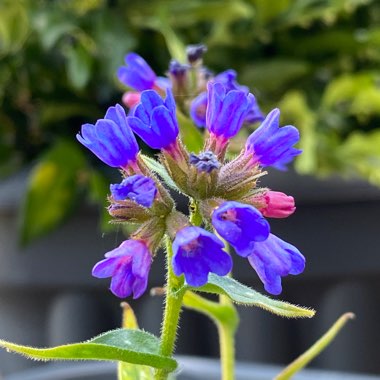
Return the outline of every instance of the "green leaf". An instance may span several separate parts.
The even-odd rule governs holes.
[[[181,192],[166,170],[165,167],[156,160],[150,157],[141,154],[140,156],[151,171],[159,175],[164,182],[171,188],[179,192]]]
[[[199,288],[191,288],[193,291],[217,294],[223,294],[229,297],[234,303],[241,304],[248,306],[256,306],[280,316],[291,318],[303,318],[305,317],[310,318],[314,316],[315,311],[311,309],[298,306],[282,301],[271,299],[229,277],[222,277],[211,273],[208,279],[208,284]]]
[[[303,153],[297,157],[295,164],[296,170],[303,174],[314,173],[317,168],[318,163],[317,158],[317,149],[318,137],[316,132],[317,118],[316,114],[310,109],[307,103],[306,97],[302,92],[296,91],[289,91],[281,101],[280,105],[281,113],[281,125],[289,124],[294,125],[300,130],[300,141],[298,147],[303,150]]]
[[[194,125],[192,121],[181,113],[182,112],[177,111],[177,118],[179,123],[181,139],[186,147],[190,152],[199,153],[202,149],[204,144],[204,140],[203,135],[198,128]]]
[[[268,60],[260,62],[258,61],[253,64],[246,65],[243,69],[241,75],[241,80],[253,89],[256,88],[263,93],[269,93],[278,92],[289,86],[289,84],[309,74],[311,66],[307,61],[284,58],[278,58],[276,59]]]
[[[88,188],[90,201],[91,201],[100,207],[100,227],[103,232],[109,232],[115,230],[116,225],[111,223],[112,218],[108,212],[107,206],[109,206],[108,197],[110,190],[110,184],[108,179],[98,171],[93,170],[89,174],[89,184]]]
[[[118,380],[137,380],[135,379],[144,380],[151,380],[154,376],[153,370],[151,367],[139,365],[123,362],[119,362],[118,367]],[[123,309],[123,319],[122,328],[129,329],[133,330],[138,329],[138,322],[133,310],[129,304],[124,302],[120,304]]]
[[[21,242],[25,244],[29,243],[33,240],[45,234],[59,225],[71,211],[74,205],[76,199],[78,178],[81,170],[85,168],[85,159],[79,147],[74,143],[62,140],[51,148],[34,168],[30,175],[26,194],[22,211],[21,236]]]
[[[163,356],[159,354],[159,339],[148,333],[140,330],[118,329],[117,330],[109,331],[83,343],[77,343],[59,346],[51,348],[36,348],[19,345],[2,340],[0,340],[0,346],[10,351],[16,352],[29,358],[45,361],[54,360],[94,360],[117,361],[145,365],[170,371],[176,370],[177,364],[173,358]]]
[[[16,0],[11,1],[9,0],[5,0],[0,5],[0,54],[14,53],[21,49],[28,36],[29,30],[29,20],[25,5],[21,2]]]
[[[71,83],[76,89],[80,89],[84,87],[88,82],[91,76],[91,72],[92,68],[93,60],[87,49],[81,44],[77,44],[79,45],[67,47],[66,52],[65,50],[67,61],[67,72],[68,78]]]

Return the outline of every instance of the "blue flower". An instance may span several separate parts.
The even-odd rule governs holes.
[[[253,206],[233,201],[226,201],[217,208],[214,211],[212,215],[212,223],[217,232],[228,242],[233,246],[237,254],[243,257],[246,257],[251,254],[255,246],[256,242],[262,242],[268,238],[270,231],[270,227],[268,223],[259,211],[255,208]]]
[[[117,248],[105,254],[106,259],[99,262],[94,266],[92,273],[94,277],[103,278],[112,277],[110,289],[113,294],[120,298],[124,298],[130,296],[133,292],[133,299],[139,298],[146,290],[152,258],[151,254],[147,246],[143,241],[130,239],[125,241]]]
[[[302,273],[305,267],[305,258],[296,247],[284,241],[271,233],[266,241],[256,243],[251,254],[248,258],[250,264],[254,268],[264,285],[266,291],[274,295],[280,294],[282,290],[281,278],[290,274],[295,275]]]
[[[118,69],[117,75],[119,80],[124,84],[138,91],[142,91],[153,88],[155,84],[157,78],[155,73],[147,63],[142,57],[135,53],[130,53],[125,56],[125,61],[128,66],[123,66]]]
[[[145,207],[151,207],[154,201],[155,197],[157,193],[157,188],[153,179],[146,177],[142,175],[137,174],[128,177],[123,180],[120,184],[111,184],[110,186],[111,194],[116,201],[121,200],[130,199],[141,205]]]
[[[108,109],[104,119],[100,119],[94,124],[82,124],[81,133],[76,135],[77,139],[100,159],[108,165],[114,167],[120,167],[124,168],[136,160],[136,156],[139,150],[137,142],[130,128],[127,124],[125,110],[118,104]]]
[[[294,156],[299,155],[302,151],[293,147],[299,140],[299,131],[294,126],[288,125],[281,128],[279,126],[279,121],[280,113],[279,109],[273,109],[267,116],[263,122],[248,138],[245,147],[246,153],[254,155],[252,163],[258,163],[262,166],[273,166],[280,170],[286,170],[286,164],[290,162]]]
[[[179,132],[179,129],[176,117],[176,107],[173,95],[170,89],[166,89],[166,93],[167,95],[165,101],[153,90],[147,90],[141,93],[141,101],[134,110],[133,116],[127,118],[129,125],[135,133],[139,135],[146,144],[155,149],[165,149],[175,142]]]
[[[187,284],[197,287],[205,285],[208,280],[208,274],[211,272],[221,276],[228,274],[232,268],[232,261],[230,256],[223,249],[225,244],[213,234],[199,227],[185,227],[178,232],[173,243],[173,267],[174,273],[178,276],[184,274]]]
[[[234,90],[229,91],[220,83],[208,83],[208,92],[206,116],[206,126],[209,131],[218,138],[228,140],[237,134],[241,127],[253,101],[254,101],[254,97],[251,93],[247,95],[244,91]]]

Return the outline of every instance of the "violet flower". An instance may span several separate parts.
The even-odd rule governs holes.
[[[173,243],[173,271],[178,276],[184,274],[187,284],[197,287],[205,285],[208,280],[208,274],[212,272],[218,275],[223,276],[229,273],[232,268],[232,261],[230,255],[223,250],[224,246],[223,242],[213,234],[199,227],[185,227],[178,232]]]
[[[253,206],[233,201],[226,201],[217,208],[214,211],[212,215],[212,225],[218,233],[221,236],[232,245],[238,255],[245,257],[251,254],[255,246],[256,242],[262,242],[268,238],[270,231],[270,227],[268,223],[259,211],[255,208]]]
[[[165,149],[175,142],[179,132],[178,123],[176,117],[176,107],[174,98],[170,89],[165,90],[167,95],[164,101],[154,90],[147,90],[142,92],[141,97],[141,101],[134,110],[133,116],[129,116],[127,119],[129,125],[136,134],[140,136],[143,141],[153,149]]]
[[[144,59],[139,55],[135,53],[128,53],[125,57],[125,61],[128,66],[123,66],[119,68],[117,74],[118,78],[121,82],[127,86],[132,88],[138,91],[142,91],[154,88],[157,77],[155,73]]]
[[[282,290],[281,278],[290,274],[295,275],[302,273],[305,267],[305,258],[296,247],[284,241],[272,234],[270,234],[267,240],[255,244],[252,252],[248,257],[249,262],[256,272],[263,283],[266,291],[274,295],[280,294]]]
[[[120,298],[125,298],[133,294],[134,299],[139,298],[145,291],[147,287],[148,277],[152,259],[151,254],[147,246],[143,241],[131,239],[125,241],[117,248],[105,254],[106,259],[99,262],[94,266],[92,273],[94,277],[103,278],[112,277],[110,288],[111,292]]]
[[[111,167],[119,167],[124,168],[130,164],[135,162],[139,148],[135,137],[131,129],[127,124],[125,110],[118,104],[113,107],[109,107],[104,119],[99,119],[94,125],[89,123],[82,125],[81,132],[76,135],[77,139],[97,156],[101,160]]]
[[[295,156],[299,155],[302,151],[293,147],[299,140],[299,132],[296,127],[289,125],[280,128],[279,123],[280,113],[279,109],[275,109],[270,112],[262,123],[248,138],[245,146],[246,154],[253,154],[252,162],[253,164],[257,163],[264,167],[269,166],[273,166],[280,170],[286,170],[286,166]]]
[[[110,187],[111,193],[114,199],[118,201],[121,200],[130,199],[141,205],[145,207],[151,207],[154,201],[155,197],[157,193],[157,188],[153,179],[142,175],[136,174],[137,175],[130,176],[126,178],[119,184],[111,184]]]

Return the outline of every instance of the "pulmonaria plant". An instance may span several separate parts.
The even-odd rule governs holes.
[[[128,117],[120,105],[110,107],[105,116],[94,124],[84,124],[77,139],[108,165],[120,168],[123,177],[120,184],[111,184],[108,209],[116,222],[138,224],[134,233],[117,248],[105,254],[105,258],[94,266],[93,275],[100,278],[111,278],[110,291],[120,298],[142,296],[147,288],[149,272],[160,247],[166,242],[167,269],[166,302],[161,345],[161,354],[171,355],[173,351],[175,331],[168,331],[175,308],[175,325],[186,291],[196,291],[224,277],[230,279],[236,255],[244,258],[257,274],[267,292],[276,295],[281,293],[283,276],[301,274],[305,266],[305,259],[298,249],[271,233],[269,218],[286,218],[296,210],[293,197],[259,186],[259,179],[267,173],[263,169],[269,165],[284,170],[293,157],[302,152],[293,146],[300,140],[298,130],[293,126],[280,127],[280,111],[276,108],[265,117],[260,110],[255,97],[247,87],[237,84],[235,71],[230,70],[214,76],[202,65],[203,45],[188,48],[188,62],[182,64],[176,61],[170,63],[167,80],[159,79],[143,58],[134,53],[128,54],[125,59],[127,65],[118,70],[119,80],[134,90],[124,95],[123,101],[130,109]],[[192,118],[196,126],[205,128],[204,148],[197,151],[188,151],[182,140],[178,118],[180,112]],[[250,135],[238,155],[231,159],[227,157],[229,143],[246,124],[262,122]],[[172,188],[188,197],[190,207],[187,215],[177,210],[175,201],[167,188]],[[156,160],[141,154],[133,133],[138,135],[149,147],[158,151]],[[166,371],[157,371],[156,378],[166,378]]]
[[[139,298],[147,291],[150,271],[157,255],[166,254],[166,286],[153,292],[165,295],[165,306],[160,339],[137,328],[135,318],[127,307],[124,328],[105,333],[89,341],[48,350],[19,346],[0,340],[0,346],[40,359],[86,359],[119,361],[119,380],[131,379],[131,372],[139,378],[164,380],[178,367],[173,355],[181,307],[187,307],[207,315],[217,324],[220,340],[223,380],[234,380],[234,335],[239,321],[233,302],[262,308],[284,317],[312,317],[315,311],[270,298],[232,279],[234,260],[245,260],[269,294],[280,295],[284,276],[301,274],[305,267],[305,258],[297,248],[271,233],[270,218],[286,218],[295,212],[294,198],[288,195],[259,186],[259,179],[268,173],[263,170],[269,166],[284,170],[293,157],[302,152],[293,146],[300,140],[298,130],[293,126],[280,126],[280,111],[275,109],[266,116],[261,112],[254,95],[236,81],[236,74],[232,69],[214,76],[203,66],[202,55],[206,49],[201,44],[188,47],[188,62],[171,61],[167,79],[157,77],[143,58],[132,52],[125,57],[126,65],[118,70],[119,80],[134,90],[123,95],[123,101],[130,109],[128,113],[118,104],[109,108],[104,117],[93,124],[84,124],[77,136],[77,140],[107,165],[120,170],[120,181],[110,185],[108,210],[115,223],[130,224],[136,226],[130,236],[95,265],[92,272],[94,277],[109,279],[111,293],[120,298]],[[230,140],[251,123],[261,123],[249,136],[235,157],[229,149]],[[203,146],[188,148],[184,137],[194,134],[202,137],[198,127],[203,127]],[[182,193],[189,201],[188,213],[179,211],[172,194],[176,192]],[[156,151],[154,158],[141,153],[135,134],[147,145]],[[203,298],[202,292],[219,295],[219,302]]]

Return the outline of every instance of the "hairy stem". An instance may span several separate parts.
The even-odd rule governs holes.
[[[171,263],[173,254],[171,241],[168,236],[166,239],[167,261],[167,279],[166,290],[165,307],[161,333],[160,354],[166,356],[172,356],[174,350],[177,331],[183,298],[185,291],[183,287],[183,279],[176,276],[173,272]],[[158,380],[165,380],[168,378],[169,372],[162,369],[156,370],[155,379]]]

